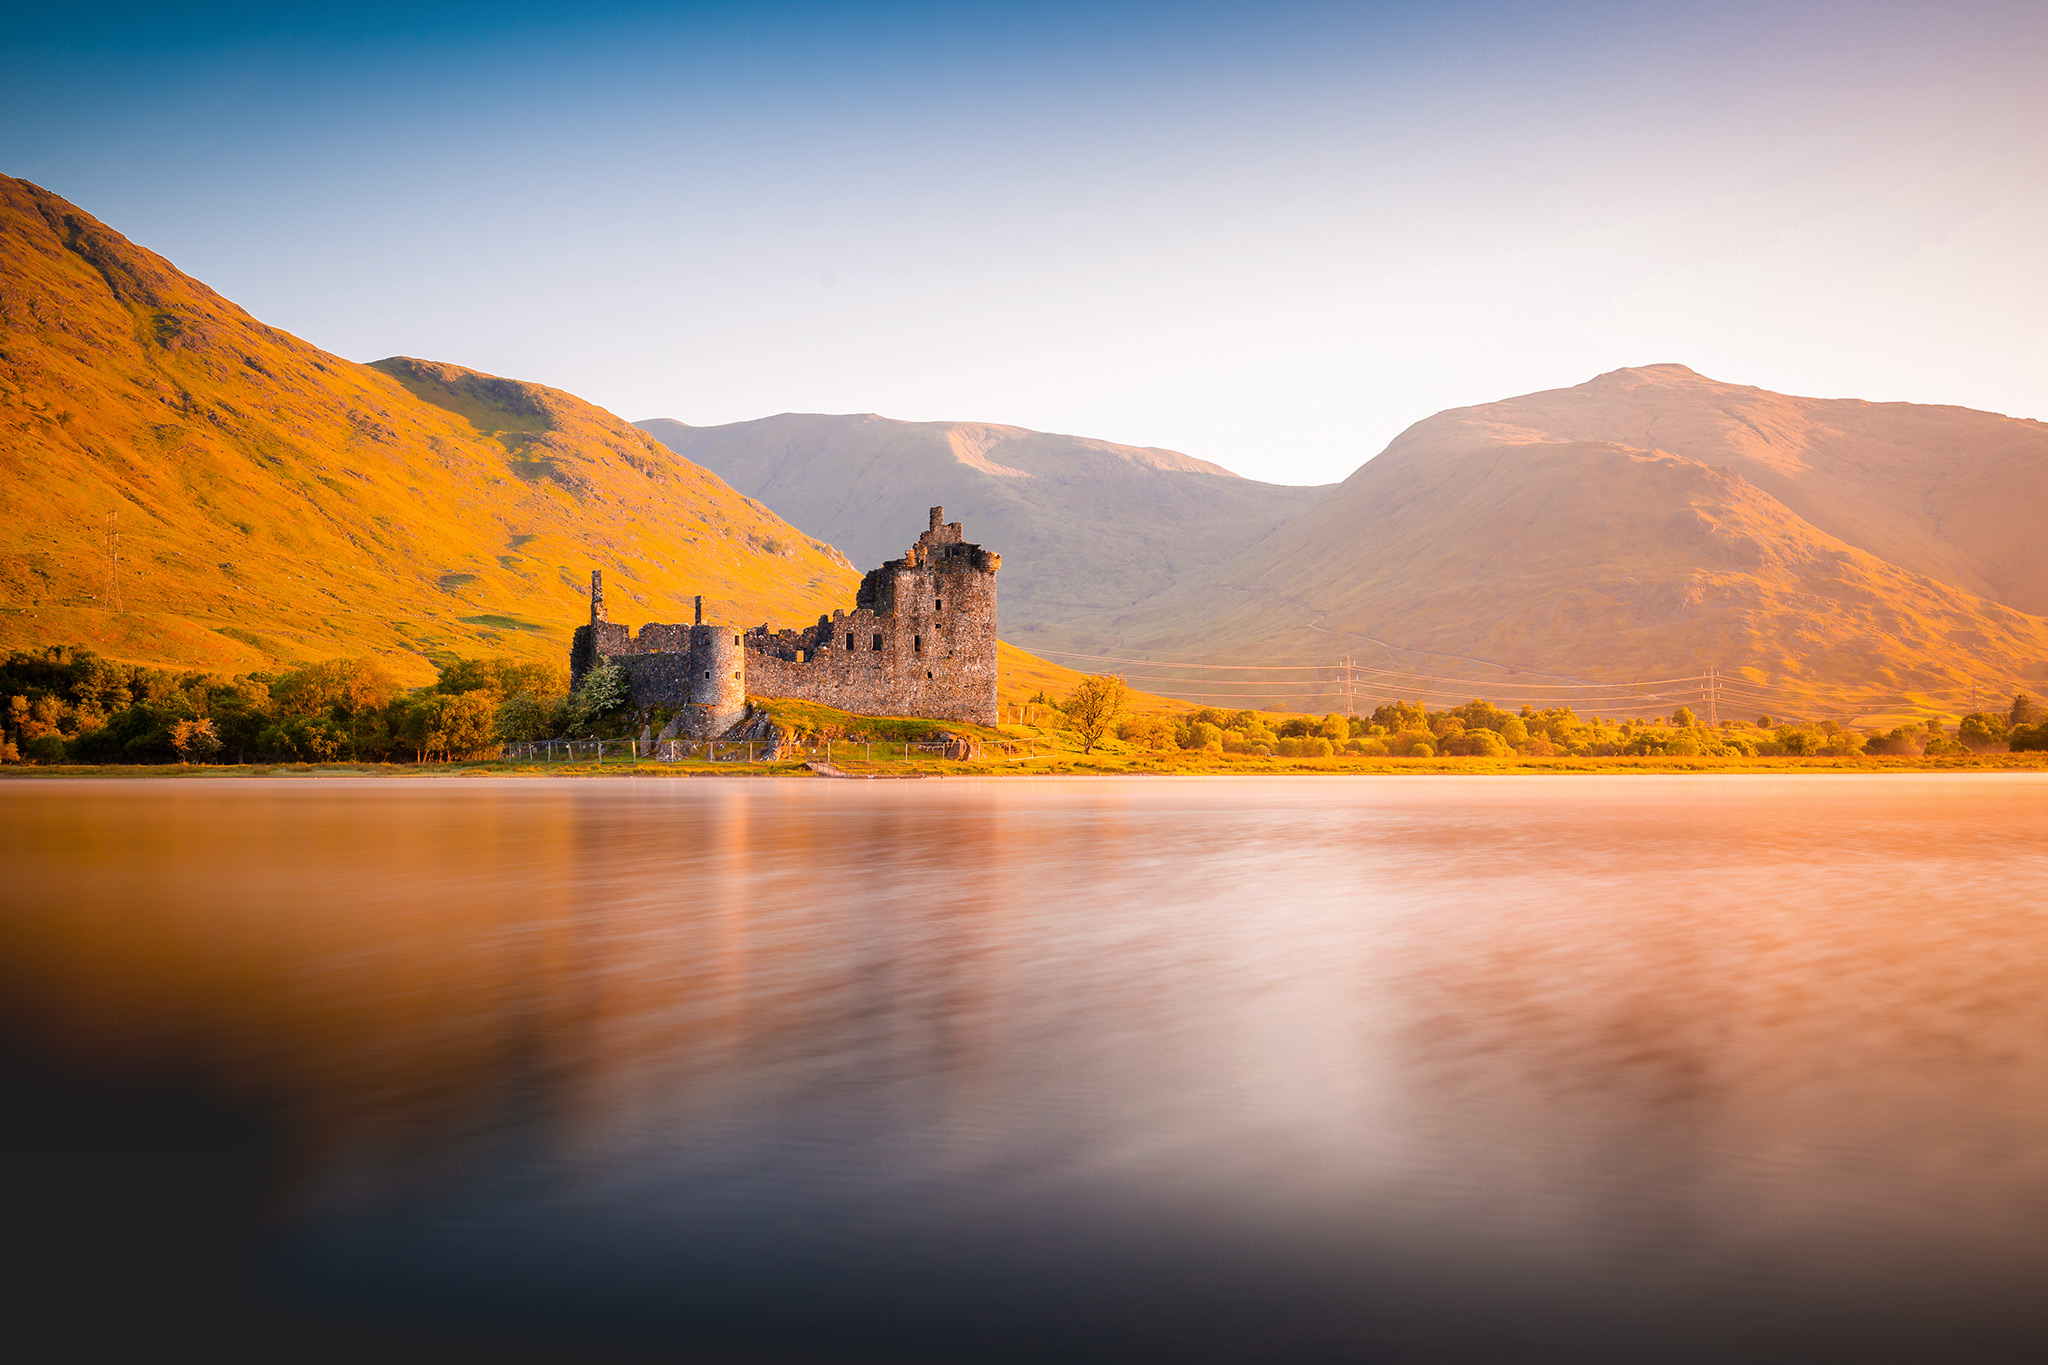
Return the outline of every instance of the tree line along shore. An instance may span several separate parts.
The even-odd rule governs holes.
[[[1480,770],[1507,765],[1568,768],[1604,759],[1621,766],[1722,766],[1784,760],[1884,760],[1880,766],[1949,766],[2006,755],[2048,755],[2048,713],[2025,692],[2001,710],[1864,731],[1834,722],[1780,723],[1767,716],[1708,725],[1686,708],[1656,718],[1581,717],[1568,707],[1508,711],[1479,698],[1444,710],[1393,700],[1360,715],[1306,715],[1200,708],[1167,712],[1141,709],[1121,677],[1086,677],[1064,697],[1040,694],[1005,709],[1006,724],[990,727],[916,719],[859,716],[808,703],[751,698],[750,732],[768,741],[759,752],[771,759],[833,743],[848,762],[874,763],[874,742],[910,761],[918,743],[942,736],[972,747],[971,769],[1201,771],[1314,770],[1398,766]],[[647,739],[671,718],[659,708],[633,709],[617,667],[595,668],[575,692],[557,664],[448,657],[428,687],[403,688],[372,658],[334,659],[280,672],[224,676],[115,662],[78,647],[15,652],[0,663],[0,763],[50,768],[360,764],[440,765],[489,763],[538,740],[621,740],[609,752],[636,759],[653,756]]]

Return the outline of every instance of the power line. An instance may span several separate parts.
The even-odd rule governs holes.
[[[117,540],[118,536],[118,511],[111,511],[105,514],[105,540],[108,593],[112,611],[122,611],[118,573]]]

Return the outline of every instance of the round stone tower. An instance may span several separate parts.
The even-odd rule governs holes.
[[[717,737],[745,716],[744,652],[741,631],[733,626],[700,623],[689,627],[689,657],[688,694],[679,731],[689,738],[700,739]]]

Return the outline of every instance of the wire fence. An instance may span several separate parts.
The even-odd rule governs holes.
[[[693,740],[639,741],[633,740],[561,739],[505,744],[502,756],[506,761],[530,763],[678,763],[691,761],[742,764],[772,762],[898,762],[960,756],[960,745],[950,742],[825,740],[814,743],[758,740]]]

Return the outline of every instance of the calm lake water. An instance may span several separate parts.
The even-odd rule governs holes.
[[[0,781],[0,979],[10,1048],[10,1197],[48,1248],[38,1294],[97,1287],[96,1321],[265,1332],[280,1342],[776,1359],[2048,1358],[2048,780],[2036,775],[1792,776],[918,781]]]

